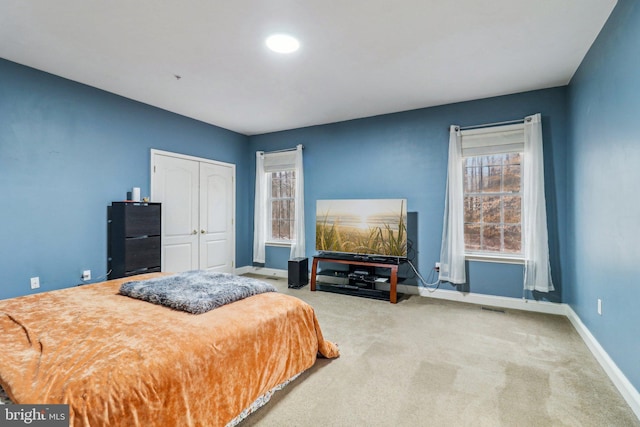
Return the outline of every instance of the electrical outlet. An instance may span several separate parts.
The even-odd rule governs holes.
[[[30,279],[31,289],[35,289],[40,287],[39,277],[33,277]]]
[[[84,270],[82,274],[82,280],[86,281],[91,280],[91,270]]]
[[[439,272],[440,268],[440,262],[436,262],[435,265],[435,270]]]
[[[597,300],[597,311],[599,315],[602,315],[602,301],[599,297]]]

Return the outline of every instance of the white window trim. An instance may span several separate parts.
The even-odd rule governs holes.
[[[490,256],[499,255],[497,256],[510,259],[514,257],[523,259],[524,255],[522,250],[518,253],[514,253],[499,251],[481,251],[465,250],[465,256]],[[480,197],[484,195],[492,196],[509,195],[513,195],[522,197],[522,191],[516,192],[487,193],[466,193],[465,194],[463,190],[463,196],[470,194],[471,196]],[[521,219],[520,223],[521,229],[521,242],[525,241],[524,240],[522,216],[522,213],[524,209],[521,201]],[[521,174],[520,185],[522,189],[523,183]],[[506,225],[510,225],[507,223],[502,222],[499,224]],[[504,211],[500,213],[504,215]]]
[[[506,254],[488,253],[472,252],[465,252],[465,260],[469,261],[488,262],[496,263],[519,264],[524,264],[524,258],[521,254],[510,256]]]
[[[494,126],[483,128],[462,131],[462,161],[468,157],[515,152],[520,153],[522,157],[521,164],[526,161],[524,153],[524,123],[504,126]],[[464,254],[465,260],[472,261],[517,264],[524,264],[524,254],[522,249],[520,253],[512,254],[500,252],[469,251],[465,249]],[[507,136],[501,142],[483,149],[483,143],[470,143],[465,144],[464,136],[482,139],[485,134],[494,134],[502,132]],[[524,242],[524,207],[521,208],[521,242]],[[517,194],[522,195],[523,181],[523,177],[521,172],[520,190]],[[520,142],[519,133],[522,132],[522,141]]]
[[[290,247],[296,239],[274,239],[271,233],[272,227],[271,227],[273,215],[272,214],[272,177],[274,172],[287,171],[295,171],[295,168],[285,168],[275,171],[265,173],[267,182],[267,222],[269,225],[267,229],[267,237],[265,243],[266,246],[286,247]],[[294,209],[297,209],[295,194],[291,199],[294,201]],[[293,218],[294,222],[295,218]]]
[[[265,245],[275,247],[291,247],[293,241],[277,240],[269,240],[265,242]]]

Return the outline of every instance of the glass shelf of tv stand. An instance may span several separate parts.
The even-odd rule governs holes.
[[[337,284],[340,284],[339,280],[341,279],[348,280],[349,271],[332,269],[322,269],[316,272],[319,281],[321,280],[326,283],[332,283],[332,281],[336,281]],[[390,275],[389,273],[384,273],[376,271],[375,275],[377,280],[376,279],[376,283],[389,283]],[[399,276],[397,278],[397,283],[400,284],[404,282],[408,278]]]
[[[403,280],[397,277],[398,265],[394,264],[356,260],[347,260],[339,258],[333,258],[321,255],[314,257],[311,281],[311,291],[319,290],[343,294],[353,295],[389,301],[393,303],[397,303],[397,284]],[[329,268],[320,268],[319,263],[328,264],[340,264],[350,266],[348,271]],[[388,290],[378,289],[378,284],[388,286]],[[358,273],[361,268],[365,272],[359,277]]]
[[[333,284],[329,284],[321,282],[316,282],[316,290],[354,296],[359,296],[374,299],[388,301],[390,300],[390,292],[378,289],[362,288],[352,285],[344,284],[346,285]]]

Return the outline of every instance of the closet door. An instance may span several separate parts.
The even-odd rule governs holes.
[[[234,224],[235,210],[235,165],[171,153],[152,150],[151,167],[151,201],[162,202],[162,271],[175,272],[202,269],[233,273],[235,266],[235,228]]]
[[[198,253],[199,233],[199,163],[195,161],[161,155],[156,155],[154,160],[153,189],[152,200],[162,204],[162,271],[171,272],[180,272],[198,269],[199,265]]]
[[[200,269],[212,270],[222,272],[233,272],[233,258],[231,254],[235,253],[234,241],[233,204],[234,185],[233,178],[233,167],[206,163],[200,163],[200,245]]]

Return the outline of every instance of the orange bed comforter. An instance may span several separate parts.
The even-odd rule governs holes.
[[[186,313],[119,295],[118,289],[127,278],[0,301],[0,384],[15,403],[69,404],[71,426],[223,426],[236,417],[258,397],[313,365],[318,354],[328,358],[338,357],[338,350],[334,344],[324,339],[312,307],[296,298],[271,292],[253,296],[199,315]],[[157,276],[157,273],[135,277],[140,280]]]

